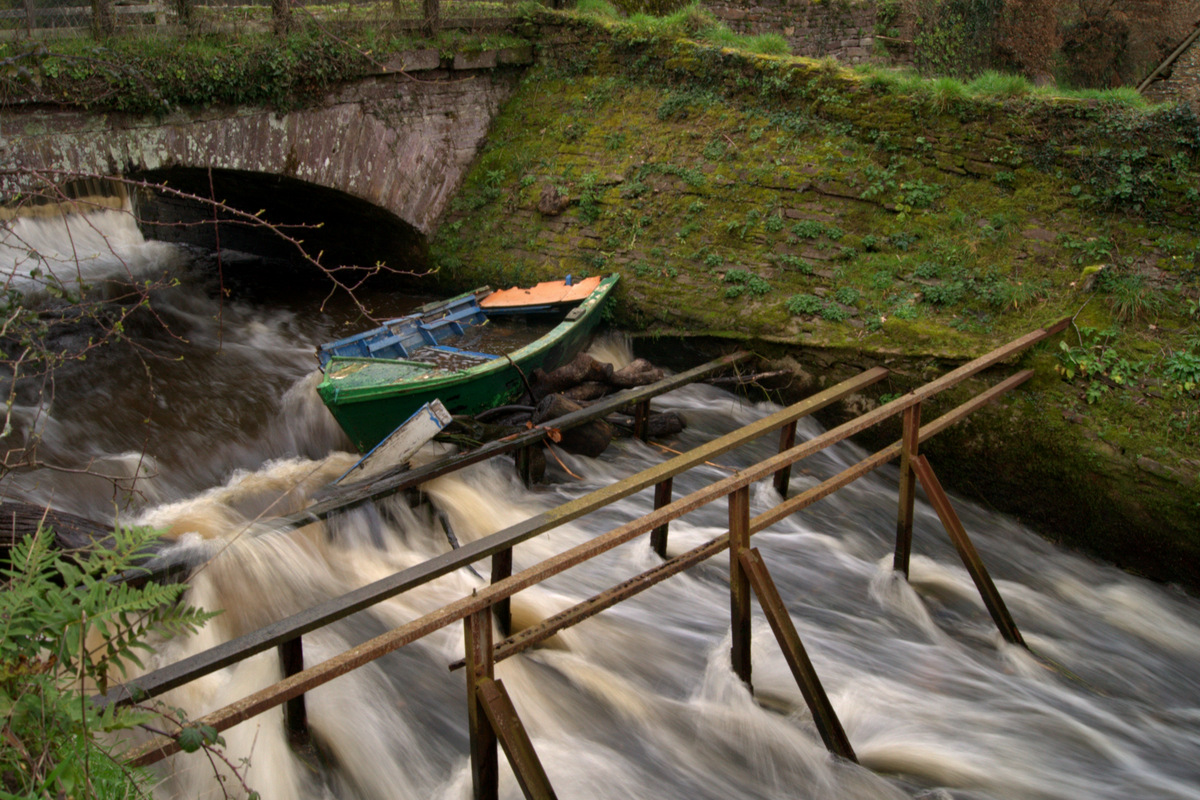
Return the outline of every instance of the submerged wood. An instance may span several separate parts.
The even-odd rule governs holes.
[[[78,550],[90,547],[97,543],[111,543],[112,527],[83,517],[33,504],[10,502],[0,502],[0,554],[6,559],[12,546],[29,536],[34,536],[41,528],[53,534],[56,549],[67,551]]]
[[[531,379],[536,400],[540,400],[546,396],[558,393],[584,383],[593,383],[610,384],[615,373],[612,365],[598,360],[586,353],[580,353],[570,362],[548,372],[539,369],[532,372]]]
[[[605,420],[594,420],[562,432],[558,444],[568,452],[597,458],[608,446],[613,436],[613,427]],[[536,425],[582,410],[585,406],[555,393],[546,397],[538,405],[530,421]]]
[[[630,388],[650,384],[662,379],[664,375],[663,370],[655,366],[645,359],[639,357],[626,366],[612,374],[611,381],[614,385],[620,388]]]

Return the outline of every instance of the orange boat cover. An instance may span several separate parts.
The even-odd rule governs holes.
[[[594,276],[568,286],[564,280],[542,282],[529,289],[516,287],[495,291],[480,302],[482,308],[514,308],[576,302],[583,300],[599,286],[602,277]]]

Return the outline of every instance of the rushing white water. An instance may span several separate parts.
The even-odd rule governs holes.
[[[497,667],[557,792],[563,798],[1092,798],[1200,798],[1200,606],[1196,599],[1060,549],[1011,521],[959,499],[956,507],[1035,656],[1002,642],[931,509],[919,501],[910,583],[890,571],[898,481],[894,468],[872,475],[755,537],[862,766],[829,757],[766,622],[756,613],[753,646],[754,698],[729,670],[728,562],[724,557],[674,578]],[[355,460],[314,393],[312,347],[341,321],[303,313],[303,297],[226,302],[218,329],[216,296],[199,264],[181,289],[156,295],[155,308],[188,341],[179,343],[149,323],[140,331],[148,345],[184,359],[153,364],[154,402],[144,403],[135,357],[122,354],[62,379],[56,404],[41,415],[46,447],[63,458],[94,459],[127,476],[149,472],[129,513],[212,557],[191,582],[191,602],[225,611],[194,638],[165,642],[147,666],[162,665],[422,561],[450,547],[429,505],[410,508],[399,496],[294,533],[259,533],[255,520],[293,510]],[[462,627],[454,626],[308,693],[308,716],[325,761],[313,768],[288,749],[278,709],[225,732],[228,750],[249,785],[271,798],[466,798],[470,793],[463,677],[446,666],[462,656]],[[670,457],[654,446],[625,438],[596,460],[558,454],[575,479],[553,462],[547,484],[526,490],[504,458],[429,483],[425,492],[463,542],[482,536]],[[464,570],[304,638],[310,665],[470,592],[483,581]],[[654,565],[658,559],[641,539],[515,597],[516,624],[527,625]],[[691,386],[655,401],[655,407],[680,411],[690,427],[668,446],[682,451],[774,411],[708,386]],[[222,706],[280,677],[276,654],[267,653],[176,690],[167,700],[197,715]],[[103,479],[35,472],[15,482],[9,493],[99,516],[114,509]],[[649,490],[516,549],[518,570],[594,536],[653,507]],[[208,758],[176,755],[162,769],[161,797],[222,797],[239,783],[218,784]],[[670,551],[680,552],[721,534],[727,524],[724,504],[714,504],[671,524]],[[770,437],[675,479],[678,497],[774,452]],[[790,490],[795,493],[857,460],[862,454],[847,444],[797,465]],[[777,500],[769,482],[753,487],[752,514]],[[521,796],[502,759],[502,796]],[[610,358],[629,358],[623,347],[609,347]]]
[[[127,200],[123,208],[81,213],[35,217],[20,217],[7,221],[0,229],[0,280],[6,289],[15,289],[24,294],[37,294],[53,283],[74,292],[111,277],[134,279],[178,265],[183,258],[179,248],[163,243],[144,240],[135,223]]]

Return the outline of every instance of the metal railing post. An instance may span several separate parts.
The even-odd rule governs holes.
[[[856,754],[809,658],[783,601],[757,548],[744,551],[739,559],[746,571],[755,593],[780,646],[825,745],[830,752],[857,763]]]
[[[1004,602],[943,489],[927,459],[923,455],[914,460],[913,467],[950,538],[974,582],[992,618],[1005,640],[1012,644],[1026,646],[1021,635]]]
[[[309,738],[305,700],[305,696],[301,694],[285,702],[284,708],[284,721],[289,740],[294,745],[304,745]],[[304,665],[302,637],[298,636],[280,644],[278,650],[284,679],[303,671]]]
[[[749,520],[749,487],[741,487],[728,495],[730,551],[730,581],[731,603],[731,661],[734,672],[752,692],[751,673],[751,586],[741,559],[742,553],[749,550],[750,529]]]
[[[668,534],[669,522],[665,522],[652,530],[650,540],[652,549],[662,558],[666,559],[666,553]],[[654,509],[659,509],[671,502],[673,490],[673,478],[669,477],[655,485]]]
[[[773,485],[777,493],[786,500],[791,475],[792,465],[788,464],[780,469],[775,473]],[[781,428],[779,451],[781,453],[794,447],[797,433],[797,422],[793,421]]]
[[[896,540],[893,564],[893,569],[908,578],[914,518],[916,480],[912,465],[917,456],[920,428],[920,403],[905,409],[903,416],[903,429],[900,464],[899,502],[896,529]]]
[[[494,661],[491,610],[486,608],[464,617],[468,719],[472,783],[474,800],[498,800],[498,763],[497,738],[489,721],[479,693],[480,683],[494,679]]]
[[[648,440],[648,419],[650,411],[650,400],[647,399],[640,402],[635,406],[634,423],[634,436],[642,441]]]
[[[513,548],[509,547],[495,553],[491,559],[491,565],[490,582],[494,584],[511,576],[513,564]],[[510,598],[505,598],[495,603],[493,607],[494,617],[501,636],[508,636],[511,632],[511,605]]]

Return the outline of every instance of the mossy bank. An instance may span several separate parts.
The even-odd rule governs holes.
[[[541,16],[527,37],[540,43],[540,61],[504,110],[431,249],[447,289],[583,273],[622,273],[616,323],[642,337],[699,337],[748,344],[764,356],[831,379],[865,365],[884,363],[895,369],[882,394],[904,391],[949,367],[1045,324],[1072,316],[1068,332],[1024,357],[1038,377],[1005,401],[934,441],[926,450],[947,484],[1034,523],[1043,532],[1155,577],[1200,586],[1191,574],[1200,552],[1200,318],[1197,311],[1197,178],[1200,131],[1192,114],[1180,108],[1139,109],[1079,99],[974,97],[946,83],[900,86],[877,73],[848,73],[827,62],[753,55],[624,26]]]

